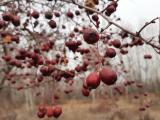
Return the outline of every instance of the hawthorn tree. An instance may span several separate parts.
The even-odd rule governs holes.
[[[119,0],[40,0],[2,0],[0,3],[0,30],[1,58],[1,74],[3,74],[0,83],[0,89],[4,88],[4,83],[11,84],[14,89],[21,90],[33,87],[37,87],[47,82],[53,82],[56,84],[64,80],[69,84],[72,85],[74,81],[72,80],[76,77],[83,81],[82,94],[85,96],[89,96],[90,92],[100,86],[101,83],[108,86],[116,84],[120,75],[127,73],[123,65],[123,61],[121,59],[113,65],[112,62],[117,55],[127,55],[130,47],[146,45],[150,46],[159,54],[160,47],[159,42],[160,37],[144,38],[141,34],[144,29],[151,24],[158,23],[159,17],[155,18],[148,22],[138,31],[131,31],[119,24],[120,19],[114,15],[118,7]],[[50,106],[40,105],[37,114],[39,118],[43,118],[45,116],[58,118],[61,115],[62,111],[61,107],[57,106]],[[15,81],[15,77],[18,75],[28,77],[33,74],[35,80],[29,84],[24,84],[18,87],[17,84],[21,81]],[[152,57],[149,53],[143,56],[146,59],[151,59]],[[122,93],[121,88],[117,86],[114,89],[121,94]],[[134,81],[125,81],[125,85],[134,84]],[[100,23],[105,20],[105,27]],[[112,29],[113,25],[118,32]],[[65,92],[68,93],[73,90],[69,90]],[[73,68],[69,68],[72,63]],[[71,54],[75,57],[70,58]],[[142,87],[141,85],[137,85],[138,87]],[[74,62],[70,63],[70,61]]]

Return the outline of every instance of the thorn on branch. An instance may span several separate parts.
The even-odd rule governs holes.
[[[151,23],[155,23],[155,20],[154,20],[152,21],[151,22]]]

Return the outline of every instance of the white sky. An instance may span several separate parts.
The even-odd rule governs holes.
[[[139,26],[139,25],[143,20],[148,21],[156,17],[160,16],[160,0],[120,0],[119,3],[119,5],[116,12],[116,15],[120,17],[123,21],[128,22],[131,24],[134,24],[134,26]]]

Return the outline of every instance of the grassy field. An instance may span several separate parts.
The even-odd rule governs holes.
[[[60,120],[160,120],[160,95],[156,95],[150,94],[147,98],[143,98],[143,104],[147,103],[150,107],[148,108],[144,111],[139,111],[140,104],[141,104],[139,99],[130,99],[132,98],[127,99],[126,97],[111,98],[103,99],[97,99],[94,101],[86,99],[81,100],[77,100],[73,99],[74,100],[68,100],[63,104],[61,105],[63,109],[63,114],[57,119]],[[13,107],[12,105],[8,106],[6,104],[6,107],[0,108],[0,120],[39,120],[36,115],[37,110],[37,106],[32,106],[32,108],[26,108],[26,105],[19,106]],[[56,118],[48,118],[46,117],[42,120],[52,120]]]

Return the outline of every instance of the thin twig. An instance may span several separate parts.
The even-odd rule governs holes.
[[[111,23],[107,23],[109,24],[103,29],[102,29],[100,33],[104,32],[105,30],[109,28],[112,24]]]
[[[154,21],[160,18],[158,17],[157,17],[153,19],[149,22],[145,23],[145,24],[137,33],[139,36],[141,32],[149,25],[156,22]]]
[[[96,28],[98,31],[97,25],[93,22],[88,13],[87,14],[87,15],[90,21]]]

